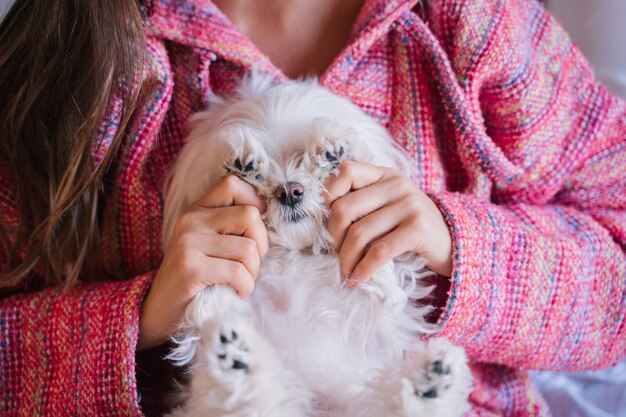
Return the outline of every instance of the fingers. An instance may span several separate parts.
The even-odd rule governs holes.
[[[404,242],[411,239],[411,228],[399,227],[377,240],[370,245],[362,259],[358,262],[349,278],[352,286],[367,280],[377,271],[392,259],[407,251],[403,243]]]
[[[194,293],[212,284],[227,284],[232,286],[241,297],[248,297],[254,287],[254,280],[258,277],[260,264],[260,257],[258,253],[256,243],[251,239],[245,237],[203,233],[187,233],[178,243],[179,247],[173,248],[175,252],[180,254],[181,264],[178,275],[192,280],[191,292]]]
[[[204,269],[202,283],[205,284],[204,287],[215,284],[226,284],[232,287],[242,299],[246,299],[250,296],[254,288],[254,280],[252,276],[243,264],[239,262],[227,259],[216,257],[206,257],[205,262],[211,266]]]
[[[325,183],[326,191],[324,198],[326,204],[331,205],[335,200],[353,190],[357,190],[368,186],[377,182],[386,176],[394,175],[395,171],[390,168],[381,167],[354,161],[344,161],[339,168],[339,173],[335,176],[331,176]]]
[[[368,215],[350,226],[347,231],[345,239],[339,251],[340,268],[341,276],[345,278],[355,278],[359,280],[366,280],[370,278],[373,273],[366,275],[359,275],[355,269],[357,265],[366,254],[373,243],[397,228],[402,219],[402,209],[401,204],[394,204],[384,207]]]
[[[408,193],[407,186],[411,185],[401,177],[397,176],[385,177],[379,181],[369,186],[352,192],[340,198],[333,203],[331,207],[331,212],[327,222],[327,228],[330,234],[333,238],[333,249],[338,250],[342,247],[348,228],[353,224],[365,216],[378,210],[385,206],[397,201],[405,192]]]
[[[262,221],[260,213],[254,206],[232,206],[212,209],[197,209],[183,214],[176,223],[174,234],[177,237],[171,240],[175,242],[187,234],[193,234],[197,232],[212,233],[223,235],[243,236],[252,240],[256,243],[258,252],[262,257],[267,253],[269,245],[267,231]]]
[[[451,273],[451,237],[447,224],[436,204],[425,194],[393,169],[374,166],[363,162],[345,161],[340,167],[339,175],[327,179],[325,200],[331,209],[327,224],[327,228],[334,240],[333,248],[339,252],[341,274],[354,282],[365,281],[387,262],[407,251],[413,251],[425,258],[429,268],[436,273],[447,276]]]
[[[194,250],[209,258],[219,258],[241,263],[245,268],[253,279],[258,278],[260,263],[260,256],[257,250],[256,242],[252,239],[246,237],[201,233],[190,234],[185,238],[192,241],[185,250]]]
[[[266,229],[261,218],[261,214],[265,209],[265,204],[252,186],[233,176],[223,179],[204,196],[195,203],[190,210],[183,214],[177,221],[174,232],[174,236],[181,236],[187,233],[198,231],[211,231],[219,234],[243,236],[256,241],[259,255],[264,256],[268,250],[268,238]],[[229,202],[236,205],[228,205]]]
[[[254,187],[234,175],[230,175],[223,178],[192,206],[207,208],[223,207],[237,205],[250,205],[256,207],[261,213],[265,213],[265,203],[262,198],[258,195]]]

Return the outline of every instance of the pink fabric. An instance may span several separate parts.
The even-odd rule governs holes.
[[[609,366],[625,356],[626,268],[626,106],[595,81],[587,63],[555,21],[533,0],[430,0],[425,9],[408,0],[367,0],[355,26],[349,44],[320,79],[334,93],[348,97],[387,128],[412,157],[415,182],[431,195],[444,213],[453,236],[453,278],[438,322],[442,334],[468,349],[476,379],[470,415],[534,416],[551,414],[527,376],[526,369],[577,370]],[[183,143],[190,114],[206,106],[211,95],[231,93],[243,74],[255,69],[286,79],[208,0],[154,0],[147,8],[148,50],[153,62],[148,75],[146,102],[137,113],[113,174],[116,184],[107,199],[101,256],[130,278],[126,281],[84,284],[67,293],[50,290],[1,298],[0,302],[0,415],[142,415],[136,390],[135,349],[140,302],[160,259],[161,191],[166,171]],[[0,221],[9,227],[16,224],[14,192],[9,173],[0,165]],[[117,117],[111,116],[104,134],[112,134]],[[105,277],[85,277],[86,281],[103,281]]]

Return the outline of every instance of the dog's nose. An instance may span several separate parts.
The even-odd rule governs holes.
[[[304,192],[304,188],[301,183],[295,182],[287,182],[286,184],[282,184],[277,187],[275,191],[275,196],[282,205],[293,207],[298,203],[302,201]]]

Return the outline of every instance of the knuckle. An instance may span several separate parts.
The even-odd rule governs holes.
[[[181,275],[186,278],[193,278],[197,276],[199,272],[198,262],[192,256],[184,255],[179,258],[179,270]]]
[[[351,177],[353,176],[357,167],[357,166],[356,162],[349,160],[345,160],[340,166],[340,175]]]
[[[180,216],[176,222],[175,227],[175,233],[181,233],[186,230],[189,230],[193,228],[196,222],[195,217],[192,211],[184,213]]]
[[[336,218],[339,222],[343,223],[351,221],[351,217],[349,204],[346,203],[344,199],[339,199],[334,203],[332,207],[332,211]]]
[[[422,216],[417,215],[413,215],[407,220],[407,224],[411,229],[416,230],[422,230],[427,226],[426,222]]]
[[[228,272],[230,280],[232,280],[235,278],[242,278],[246,276],[246,269],[241,263],[233,261],[234,262],[229,262],[228,267]]]
[[[226,190],[233,190],[237,187],[239,180],[235,175],[228,175],[222,179],[221,183]]]
[[[259,211],[256,207],[247,205],[240,207],[240,217],[245,224],[248,225],[255,224],[261,220]]]
[[[421,210],[421,206],[419,198],[416,194],[412,193],[411,193],[401,198],[401,203],[406,207],[412,212],[420,212]]]
[[[175,240],[173,248],[174,252],[178,254],[178,256],[182,256],[184,257],[190,252],[194,245],[194,241],[193,236],[189,233],[183,233]]]
[[[367,232],[367,228],[360,223],[356,223],[349,227],[348,232],[349,239],[354,242],[358,244],[362,242],[366,237]]]
[[[384,242],[378,242],[371,246],[369,253],[372,258],[379,261],[390,259],[391,248],[390,245]]]
[[[246,238],[242,238],[240,244],[240,251],[242,256],[246,259],[254,258],[258,253],[256,242],[254,240]]]
[[[405,178],[400,172],[397,168],[391,167],[385,167],[385,172],[390,176],[396,176],[400,177],[404,179]]]
[[[399,191],[405,192],[411,189],[413,187],[412,186],[408,180],[404,177],[397,174],[398,173],[393,173],[389,181],[390,186],[394,187],[394,189],[401,190]]]

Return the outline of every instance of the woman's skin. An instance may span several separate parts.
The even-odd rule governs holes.
[[[247,298],[253,290],[262,256],[268,251],[267,232],[261,218],[265,205],[252,186],[232,175],[221,181],[199,200],[179,219],[161,265],[142,305],[138,349],[145,349],[163,343],[177,327],[187,305],[199,291],[213,284],[230,284],[242,298]],[[333,247],[339,254],[341,275],[352,287],[367,280],[385,263],[404,252],[413,251],[426,258],[429,269],[443,276],[450,276],[452,267],[450,233],[441,213],[429,197],[395,170],[347,160],[341,165],[339,173],[327,180],[325,201],[331,208],[328,229],[335,242]],[[291,77],[322,73],[346,44],[352,25],[364,0],[277,0],[262,2],[251,0],[214,0],[215,4],[284,72]]]
[[[214,0],[214,4],[219,7],[241,32],[249,38],[258,48],[267,57],[290,78],[295,78],[322,74],[348,42],[350,33],[364,0],[241,0]]]

